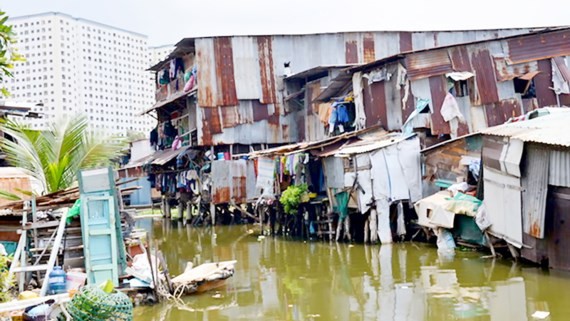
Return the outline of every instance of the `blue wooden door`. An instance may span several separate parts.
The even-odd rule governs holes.
[[[108,280],[112,280],[117,287],[118,285],[118,273],[116,224],[115,201],[113,196],[85,196],[81,198],[82,214],[82,223],[85,261],[90,283],[100,284]]]

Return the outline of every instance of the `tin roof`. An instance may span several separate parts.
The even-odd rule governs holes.
[[[532,142],[557,146],[570,147],[570,138],[567,127],[570,120],[570,108],[561,108],[560,108],[551,114],[528,120],[501,125],[489,128],[482,131],[483,134],[488,135],[502,136],[520,140],[524,142]]]
[[[156,102],[153,106],[143,111],[140,115],[144,115],[149,113],[157,109],[165,106],[177,100],[182,97],[186,97],[195,95],[197,93],[197,89],[196,87],[189,91],[190,92],[179,91],[170,96],[168,99]]]
[[[386,132],[378,126],[375,126],[358,131],[349,132],[317,141],[290,144],[268,149],[253,152],[248,155],[252,158],[261,157],[267,157],[281,155],[285,155],[309,151],[319,149],[356,137],[362,138],[367,133],[374,135],[375,138],[386,134]]]
[[[364,139],[361,141],[350,143],[340,148],[335,155],[339,157],[346,157],[351,156],[357,154],[367,153],[376,150],[384,148],[408,139],[412,137],[416,136],[416,134],[409,134],[409,135],[398,133],[392,133],[379,137],[375,139]]]

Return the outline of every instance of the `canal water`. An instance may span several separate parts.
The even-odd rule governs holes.
[[[415,243],[384,245],[356,245],[321,242],[307,242],[268,237],[259,239],[249,226],[228,226],[204,228],[187,227],[158,220],[145,219],[140,224],[151,232],[153,242],[163,251],[172,275],[180,274],[188,261],[197,264],[237,259],[236,272],[224,288],[185,298],[183,306],[170,303],[135,308],[135,321],[181,320],[213,321],[226,320],[388,320],[406,321],[487,320],[493,321],[570,320],[570,274],[545,270],[507,260],[483,258],[481,253],[457,251],[454,256],[439,255],[435,246]]]

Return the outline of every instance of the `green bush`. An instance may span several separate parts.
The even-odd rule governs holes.
[[[282,194],[280,198],[280,203],[284,206],[284,211],[288,214],[293,214],[291,215],[297,214],[298,207],[302,200],[302,198],[308,191],[308,187],[305,183],[300,185],[290,185]]]
[[[6,256],[0,255],[0,303],[7,302],[12,299],[10,290],[14,284],[14,278],[9,276],[9,258]]]

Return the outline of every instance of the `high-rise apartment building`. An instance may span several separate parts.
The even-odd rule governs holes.
[[[80,113],[88,116],[91,131],[108,135],[126,135],[130,131],[147,133],[154,124],[152,118],[139,116],[142,111],[154,103],[154,85],[146,70],[154,63],[154,55],[159,55],[159,49],[150,49],[145,35],[60,13],[44,13],[13,18],[9,20],[17,37],[16,47],[26,60],[15,65],[14,78],[5,80],[5,85],[11,93],[13,99],[35,103],[43,102],[43,107],[36,107],[35,111],[45,114],[42,119],[30,120],[30,125],[36,129],[44,128],[58,117]]]

